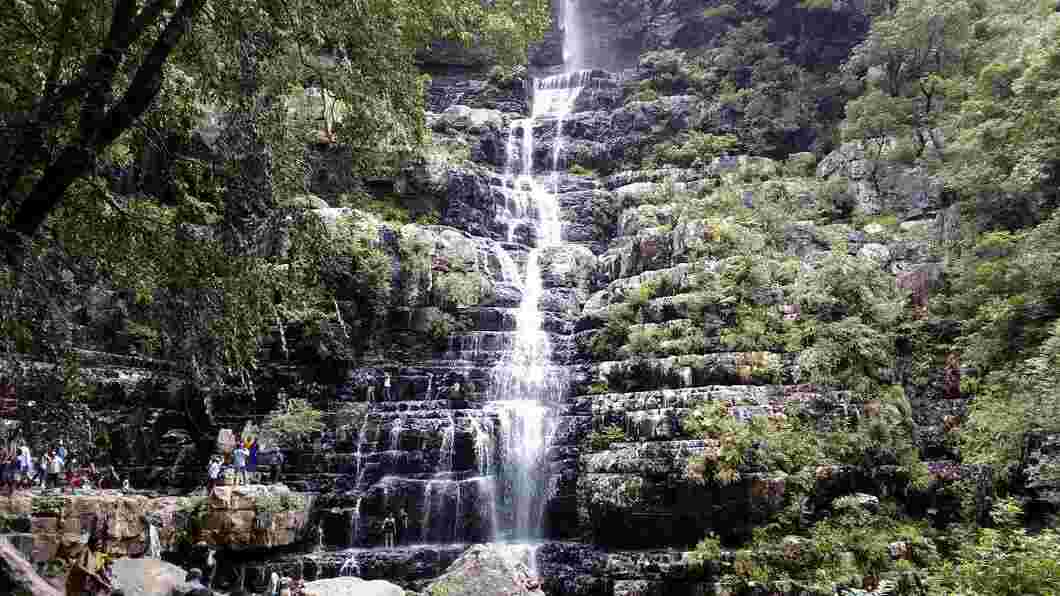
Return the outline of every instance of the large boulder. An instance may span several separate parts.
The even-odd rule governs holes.
[[[429,594],[445,594],[449,596],[493,596],[502,594],[512,596],[545,596],[540,587],[540,581],[530,570],[531,557],[534,552],[528,547],[493,545],[475,545],[470,548],[441,576],[429,585],[426,591]]]
[[[367,581],[356,577],[342,577],[336,578],[312,581],[305,584],[305,596],[404,596],[405,592],[401,587],[386,581],[380,580]]]
[[[180,567],[157,559],[141,558],[122,558],[115,561],[112,566],[113,584],[115,588],[121,588],[127,596],[169,596],[174,588],[184,583],[186,572]]]
[[[35,596],[61,596],[62,591],[53,586],[37,575],[32,565],[24,559],[19,551],[5,538],[0,538],[0,593],[9,594],[31,594]]]
[[[884,212],[896,212],[905,218],[916,217],[939,208],[942,202],[942,180],[927,173],[923,167],[896,162],[876,157],[879,149],[870,142],[847,142],[820,161],[816,174],[821,178],[836,178],[847,181],[848,191],[855,199],[855,212],[872,215]],[[884,155],[894,146],[889,139],[884,148]]]

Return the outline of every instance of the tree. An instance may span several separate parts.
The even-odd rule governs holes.
[[[262,431],[264,443],[270,445],[280,445],[293,448],[301,447],[309,436],[322,431],[324,427],[322,420],[323,414],[304,399],[294,399],[289,401],[285,411],[270,416],[263,424]]]
[[[207,102],[228,110],[251,98],[277,97],[308,84],[326,89],[348,109],[338,134],[356,150],[388,151],[415,145],[423,139],[423,78],[415,67],[414,54],[435,39],[477,40],[496,48],[500,59],[510,61],[524,53],[528,41],[542,34],[549,18],[546,0],[502,0],[485,4],[472,0],[441,3],[432,0],[341,2],[330,0],[254,0],[239,3],[202,0],[68,0],[52,3],[29,0],[1,0],[0,34],[12,58],[0,65],[0,146],[0,241],[9,263],[21,263],[25,242],[36,235],[76,181],[92,174],[107,151],[152,117],[165,121]],[[166,79],[183,78],[181,86],[165,90]],[[247,47],[267,47],[259,56],[248,57]],[[248,77],[248,62],[259,61],[252,77]],[[258,93],[247,93],[247,82],[256,84]]]

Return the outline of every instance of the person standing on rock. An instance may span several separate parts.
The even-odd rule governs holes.
[[[259,451],[259,444],[256,435],[253,439],[248,452],[248,470],[257,478],[256,474],[257,470],[257,463]]]
[[[391,390],[391,376],[389,372],[384,373],[383,394],[383,401],[392,401]]]
[[[406,542],[409,520],[409,516],[407,510],[402,506],[397,519],[397,544],[403,544]]]
[[[272,479],[274,483],[278,483],[282,481],[283,468],[285,461],[285,457],[281,449],[277,448],[275,452],[273,469],[272,471],[273,475]]]
[[[19,450],[17,457],[17,464],[19,472],[18,477],[18,483],[24,487],[31,487],[31,461],[29,455],[28,446],[27,448],[24,444]]]
[[[247,474],[246,469],[247,459],[249,455],[249,451],[241,444],[237,446],[233,452],[233,462],[236,469],[236,484],[247,484]]]
[[[211,494],[216,486],[219,478],[220,477],[221,465],[219,458],[215,456],[212,456],[208,468],[207,496]]]
[[[54,451],[48,451],[43,457],[41,462],[45,470],[46,477],[45,475],[44,489],[49,489],[53,487],[57,484],[58,472],[59,470],[57,461],[55,457]]]
[[[393,515],[391,512],[384,521],[382,527],[384,535],[385,548],[395,548],[395,537],[396,523]]]

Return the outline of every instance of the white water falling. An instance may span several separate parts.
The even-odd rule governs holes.
[[[471,428],[474,438],[474,444],[476,461],[480,475],[485,476],[489,475],[492,471],[492,456],[494,443],[493,438],[493,427],[492,420],[487,418],[480,419],[473,416],[470,420]]]
[[[357,553],[355,551],[351,551],[340,567],[339,574],[342,577],[360,577],[361,571],[359,564],[356,558]]]
[[[390,451],[400,451],[400,444],[401,434],[403,430],[405,421],[405,413],[399,413],[398,418],[394,420],[390,430],[388,447]]]
[[[587,36],[581,34],[584,30],[580,13],[576,8],[577,0],[564,0],[562,15],[563,45],[563,54],[564,64],[568,71],[588,67],[584,46]]]
[[[351,514],[351,522],[349,544],[352,547],[356,545],[356,542],[359,536],[361,521],[361,510],[362,496],[358,496],[355,502],[355,506],[353,511]]]
[[[427,482],[425,487],[424,504],[424,513],[422,522],[421,541],[428,544],[430,536],[430,524],[432,504],[432,500],[435,482],[433,480]]]
[[[534,81],[531,118],[512,122],[508,137],[505,175],[506,185],[510,190],[501,219],[506,222],[509,241],[514,239],[516,227],[529,225],[536,233],[526,261],[522,298],[515,315],[516,328],[511,344],[491,374],[490,402],[486,410],[498,416],[503,463],[498,471],[501,497],[508,509],[509,537],[519,540],[540,537],[547,490],[547,470],[546,453],[552,422],[546,403],[563,399],[566,389],[565,375],[552,362],[552,346],[545,328],[541,302],[544,295],[542,264],[546,251],[562,244],[562,225],[557,194],[559,185],[563,122],[573,109],[578,97],[589,78],[589,73],[578,72]],[[553,123],[554,138],[549,172],[545,184],[534,175],[535,128],[547,129],[549,120]],[[486,446],[476,444],[476,453],[481,465]],[[494,524],[495,539],[502,539],[502,528]],[[484,473],[490,473],[488,461]]]
[[[453,468],[455,445],[456,424],[451,410],[446,410],[448,422],[444,432],[440,451],[439,472],[451,472]]]
[[[461,538],[460,530],[461,506],[461,486],[459,481],[455,481],[455,513],[453,518],[452,539],[452,543],[459,543]]]
[[[160,559],[162,554],[158,531],[158,528],[153,524],[148,524],[147,557],[153,559]]]

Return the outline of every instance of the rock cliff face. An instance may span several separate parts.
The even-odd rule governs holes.
[[[306,495],[262,488],[219,488],[206,498],[89,497],[11,499],[1,510],[34,536],[33,559],[44,562],[79,533],[84,515],[112,514],[111,549],[116,555],[140,555],[149,549],[149,524],[156,525],[161,549],[175,552],[200,541],[219,550],[215,588],[263,590],[272,571],[314,579],[350,575],[387,579],[411,588],[445,586],[448,594],[504,593],[597,596],[710,593],[717,569],[684,553],[711,531],[728,541],[745,538],[781,506],[787,485],[785,475],[751,468],[729,486],[699,483],[686,473],[689,459],[702,456],[709,447],[682,425],[686,414],[705,403],[725,403],[747,418],[779,411],[792,402],[810,404],[825,422],[847,415],[814,388],[800,383],[793,353],[734,351],[721,338],[732,318],[721,305],[702,306],[701,278],[718,275],[720,262],[702,249],[717,233],[667,197],[738,184],[743,205],[775,201],[770,184],[796,166],[763,158],[724,155],[689,168],[640,169],[642,151],[690,130],[711,129],[714,117],[694,95],[674,95],[629,102],[631,85],[646,75],[630,69],[644,50],[708,46],[731,18],[719,2],[697,0],[576,0],[588,32],[585,60],[604,69],[582,74],[584,88],[565,118],[525,119],[534,107],[526,83],[489,81],[461,71],[488,64],[490,58],[434,49],[428,120],[438,151],[405,166],[395,179],[351,180],[342,150],[314,148],[312,190],[322,201],[304,201],[335,231],[348,219],[367,222],[373,247],[385,254],[391,287],[380,325],[386,345],[368,347],[354,358],[335,347],[355,341],[344,327],[332,334],[280,325],[262,346],[266,360],[253,404],[241,396],[216,396],[212,407],[166,363],[85,351],[82,362],[107,396],[108,418],[124,430],[108,437],[110,452],[123,454],[135,486],[197,487],[216,431],[263,420],[280,388],[310,381],[324,388],[327,429],[303,450],[291,450],[284,481]],[[822,226],[809,221],[783,221],[780,232],[785,257],[807,267],[838,243],[905,283],[927,290],[939,280],[929,247],[948,226],[940,185],[917,170],[873,164],[858,145],[845,145],[824,159],[803,164],[804,187],[783,188],[808,204],[822,200],[817,186],[833,179],[850,198],[859,223]],[[494,371],[515,342],[531,249],[540,233],[541,215],[512,196],[511,162],[517,132],[535,139],[527,159],[537,174],[561,166],[549,183],[558,205],[563,240],[536,255],[542,288],[537,308],[565,392],[543,406],[540,527],[533,545],[518,553],[468,544],[513,538],[516,510],[512,464],[526,422],[497,407]],[[770,37],[800,64],[836,65],[862,37],[867,23],[857,4],[835,1],[831,9],[803,11],[796,0],[741,0],[727,3],[741,14],[767,17]],[[938,379],[912,400],[918,445],[935,460],[937,487],[958,478],[988,478],[989,470],[947,467],[946,419],[966,407],[961,399],[944,399]],[[806,516],[817,515],[836,496],[903,485],[890,469],[873,473],[821,466]],[[342,194],[377,185],[415,213],[438,213],[437,223],[397,225],[357,209],[330,207]],[[639,303],[634,332],[659,332],[659,348],[647,357],[622,340],[606,356],[590,348],[617,310]],[[1027,475],[1056,452],[1056,437],[1041,437],[1028,448]],[[531,59],[543,71],[563,60],[556,30]],[[335,310],[359,307],[356,280],[343,277]],[[945,510],[955,504],[930,492],[907,506]],[[396,548],[381,549],[388,515],[400,517]],[[1056,502],[1056,486],[1033,484],[1041,503]],[[643,287],[668,288],[645,299]],[[868,222],[883,211],[901,217]]]
[[[240,487],[217,487],[209,497],[166,497],[124,496],[117,494],[16,497],[0,499],[0,516],[6,521],[4,531],[30,540],[25,545],[33,562],[43,563],[55,558],[57,554],[81,540],[83,534],[106,519],[107,525],[107,552],[116,557],[135,557],[176,550],[183,545],[201,544],[209,548],[231,551],[280,548],[300,542],[313,501],[312,497],[293,493],[281,486],[268,487],[251,485]]]

